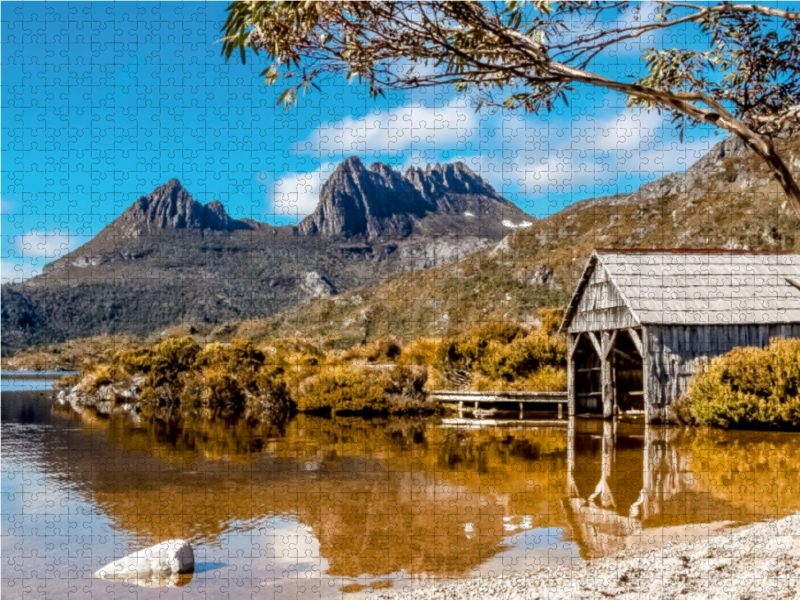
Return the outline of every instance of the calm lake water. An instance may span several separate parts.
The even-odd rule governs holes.
[[[570,420],[469,428],[448,425],[447,420],[376,420],[297,417],[280,429],[222,425],[181,430],[64,413],[54,409],[47,382],[2,382],[2,598],[349,598],[368,597],[387,587],[420,586],[434,579],[498,575],[593,558],[626,549],[643,549],[674,540],[695,539],[724,531],[731,524],[773,518],[800,511],[800,436],[795,434],[696,431],[649,427],[636,423]],[[190,539],[196,551],[197,571],[177,588],[151,588],[93,578],[93,572],[107,563],[146,546],[175,537]]]

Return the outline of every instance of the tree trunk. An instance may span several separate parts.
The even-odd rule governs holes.
[[[766,148],[760,147],[760,144],[754,144],[746,138],[743,139],[748,145],[752,149],[770,166],[788,198],[789,203],[799,219],[800,217],[800,187],[790,171],[787,165],[776,151],[771,141],[765,143]]]

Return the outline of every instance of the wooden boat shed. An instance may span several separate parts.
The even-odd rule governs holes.
[[[667,420],[669,404],[685,392],[698,359],[724,354],[737,346],[766,346],[772,337],[800,338],[800,255],[787,253],[763,253],[739,250],[597,249],[592,253],[566,312],[561,328],[567,334],[569,414],[597,414],[608,418],[622,412],[644,412],[648,424]]]

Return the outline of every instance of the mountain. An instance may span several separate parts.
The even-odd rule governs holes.
[[[512,320],[534,324],[540,307],[566,305],[594,247],[681,248],[716,248],[800,251],[800,221],[789,208],[782,190],[761,160],[736,139],[726,139],[684,172],[671,174],[644,185],[631,194],[585,199],[527,227],[515,229],[496,245],[430,270],[391,276],[375,286],[348,291],[333,298],[321,299],[268,319],[249,321],[217,331],[210,338],[246,337],[258,340],[278,336],[301,336],[342,347],[390,333],[404,340],[441,335],[487,320]],[[797,178],[800,174],[800,138],[779,140],[778,147]]]
[[[461,163],[432,166],[400,173],[378,162],[368,168],[356,157],[343,161],[322,188],[318,208],[297,226],[275,227],[255,220],[231,218],[219,202],[200,203],[174,178],[145,196],[140,197],[84,246],[45,266],[42,274],[25,282],[2,285],[2,343],[4,355],[32,345],[94,335],[124,333],[144,336],[187,321],[209,326],[235,320],[266,317],[292,308],[310,299],[328,297],[359,286],[373,285],[390,274],[434,267],[498,243],[513,226],[534,223],[535,219],[495,192],[492,187]]]
[[[139,198],[118,218],[100,232],[98,239],[120,239],[151,235],[161,235],[166,232],[191,231],[219,231],[226,232],[252,228],[249,224],[231,218],[226,212],[222,204],[215,201],[204,205],[192,198],[188,191],[184,189],[177,179],[172,179],[166,184],[155,189],[150,195]]]
[[[512,204],[500,196],[483,180],[462,163],[430,166],[425,170],[411,167],[404,176],[384,164],[376,163],[368,168],[355,156],[344,161],[322,188],[318,208],[299,225],[299,232],[305,234],[320,234],[374,240],[388,237],[405,237],[413,233],[425,218],[434,215],[478,216],[476,221],[492,228],[495,235],[503,233],[503,219],[497,219],[495,213],[503,212],[505,216],[524,220],[530,218]]]

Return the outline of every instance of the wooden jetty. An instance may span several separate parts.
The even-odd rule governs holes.
[[[466,405],[471,405],[472,411],[478,411],[480,404],[517,403],[519,407],[519,419],[524,418],[524,408],[526,404],[557,404],[558,417],[562,419],[564,406],[568,403],[568,392],[537,392],[515,391],[438,391],[432,394],[433,400],[448,403],[457,403],[460,417],[462,415]]]

